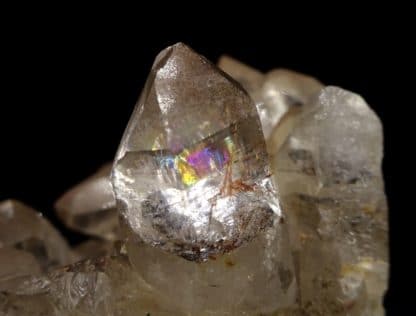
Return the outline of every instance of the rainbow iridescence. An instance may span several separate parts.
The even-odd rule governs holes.
[[[221,171],[230,162],[235,150],[235,146],[233,140],[228,136],[218,143],[212,144],[201,143],[190,149],[184,149],[178,154],[174,156],[166,156],[160,159],[159,163],[161,167],[169,169],[175,169],[179,175],[183,184],[186,186],[191,186],[203,178],[215,172]]]

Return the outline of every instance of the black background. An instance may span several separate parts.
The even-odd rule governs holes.
[[[336,85],[361,94],[377,113],[384,124],[385,140],[385,157],[383,166],[390,209],[392,271],[390,288],[385,302],[390,315],[402,315],[409,303],[407,291],[403,287],[411,271],[404,244],[411,245],[410,208],[401,198],[406,190],[401,167],[405,163],[402,159],[412,140],[412,127],[405,127],[402,105],[398,99],[402,78],[398,73],[406,47],[396,36],[398,31],[382,24],[359,19],[354,15],[335,24],[337,17],[316,27],[314,18],[300,25],[301,18],[291,13],[289,21],[279,22],[279,17],[248,19],[238,17],[232,22],[226,19],[220,24],[215,15],[202,21],[203,27],[196,27],[198,16],[192,20],[181,20],[184,26],[178,27],[175,18],[162,26],[155,22],[137,23],[134,17],[126,24],[113,21],[111,17],[102,19],[109,24],[91,22],[88,14],[81,24],[77,18],[70,17],[62,21],[59,15],[51,19],[35,18],[26,21],[26,15],[7,24],[3,40],[2,74],[5,80],[0,108],[0,160],[1,164],[0,199],[13,198],[21,200],[41,211],[60,229],[73,244],[79,242],[83,237],[64,228],[55,217],[52,207],[55,200],[70,187],[91,174],[103,163],[112,160],[123,132],[156,54],[165,47],[178,41],[183,41],[215,63],[223,52],[263,71],[278,67],[285,67],[317,77],[325,84]],[[152,12],[148,12],[152,19],[164,19]],[[148,14],[142,12],[136,19]]]

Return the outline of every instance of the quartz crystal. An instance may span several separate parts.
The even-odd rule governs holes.
[[[319,81],[312,77],[289,70],[285,69],[274,69],[264,74],[228,56],[222,56],[218,63],[219,67],[229,74],[243,85],[255,102],[267,143],[269,152],[276,151],[282,143],[293,126],[295,114],[301,111],[301,107],[308,105],[324,86]]]
[[[112,165],[108,163],[101,168],[93,175],[76,186],[67,192],[54,204],[58,215],[69,228],[79,231],[83,233],[111,240],[117,239],[118,221],[118,214],[116,208],[116,204],[113,191],[110,182],[109,177]]]
[[[187,261],[173,254],[166,254],[163,250],[143,244],[140,248],[134,243],[128,243],[127,252],[134,267],[141,275],[145,281],[161,295],[168,297],[173,305],[173,310],[182,311],[184,315],[268,315],[277,310],[292,306],[295,302],[297,288],[289,244],[289,240],[284,228],[272,226],[254,240],[213,260],[202,263],[198,263]],[[275,224],[281,226],[280,222]]]
[[[52,308],[55,312],[46,315],[62,316],[71,315],[162,315],[177,316],[196,315],[200,316],[221,315],[269,315],[276,310],[294,305],[296,290],[296,285],[288,241],[279,236],[276,229],[271,228],[254,241],[224,255],[217,259],[202,263],[195,263],[146,244],[128,243],[129,259],[121,254],[111,257],[85,260],[42,276],[28,277],[9,287],[5,298],[14,309],[22,312],[19,316],[33,315],[24,311],[24,306],[18,306],[19,302],[28,298],[38,297],[39,303]]]
[[[270,177],[266,148],[255,104],[240,86],[207,60],[182,44],[177,44],[162,51],[156,59],[143,92],[131,118],[115,159],[112,179],[118,205],[127,225],[140,240],[192,260],[200,261],[212,256],[230,251],[251,240],[273,223],[276,217],[281,215],[276,193]]]
[[[152,290],[132,268],[126,256],[118,255],[119,256],[85,260],[44,275],[39,276],[27,277],[14,285],[0,295],[0,315],[7,315],[30,316],[80,316],[93,315],[108,316],[118,315],[122,316],[151,315],[186,315],[172,310],[168,303],[169,299]],[[28,302],[29,308],[22,302]]]
[[[324,87],[316,79],[287,70],[277,69],[264,74],[229,57],[222,57],[219,64],[234,80],[185,45],[180,43],[163,50],[157,58],[121,142],[114,164],[110,183],[108,165],[64,195],[56,204],[59,215],[68,226],[95,237],[69,250],[65,242],[42,216],[19,202],[9,200],[0,204],[0,316],[169,316],[383,316],[382,298],[387,287],[388,269],[387,206],[381,169],[382,153],[382,126],[376,115],[360,96],[337,87]],[[58,268],[72,260],[78,262]],[[254,103],[241,87],[246,88]]]
[[[36,271],[40,269],[44,271],[52,267],[65,264],[71,262],[71,255],[67,243],[45,218],[39,213],[24,204],[14,200],[7,200],[0,203],[0,256],[2,264],[7,265],[4,261],[8,256],[11,258],[23,258],[20,260],[27,260],[31,262],[36,262],[31,268],[27,261],[21,265],[27,265],[30,271]],[[15,268],[19,270],[23,267],[12,267],[18,259],[11,259],[7,264],[12,266],[8,268],[11,272]]]
[[[301,116],[298,122],[280,150],[271,158],[276,180],[279,185],[283,206],[288,217],[293,251],[298,273],[300,308],[308,315],[383,315],[382,298],[387,286],[388,253],[387,224],[387,209],[381,170],[382,148],[382,128],[379,119],[360,96],[336,87],[325,87],[312,105]]]

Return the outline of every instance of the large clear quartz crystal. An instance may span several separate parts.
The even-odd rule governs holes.
[[[66,242],[61,236],[42,215],[24,204],[14,200],[7,200],[0,203],[0,253],[1,265],[9,265],[8,269],[2,269],[3,273],[1,278],[5,278],[4,271],[9,270],[9,276],[24,274],[23,269],[25,265],[28,269],[28,274],[40,270],[45,271],[53,267],[71,262],[71,256],[69,248]],[[20,267],[15,265],[20,259],[22,262]]]
[[[95,174],[83,181],[67,192],[54,204],[58,215],[65,224],[70,228],[86,234],[100,237],[109,240],[114,240],[118,238],[118,213],[116,209],[116,204],[113,192],[109,178],[112,166],[112,164],[108,163],[99,169]]]
[[[238,84],[204,58],[182,44],[177,44],[162,51],[156,59],[142,94],[129,123],[116,156],[113,170],[112,179],[118,205],[126,223],[138,238],[149,244],[180,255],[190,260],[200,261],[236,248],[253,239],[271,225],[281,215],[276,193],[270,177],[266,148],[255,104]]]

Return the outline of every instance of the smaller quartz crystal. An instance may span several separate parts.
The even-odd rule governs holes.
[[[323,87],[319,81],[312,77],[289,70],[285,69],[274,69],[264,74],[228,56],[222,56],[218,63],[219,67],[229,74],[243,85],[255,102],[260,118],[264,135],[266,139],[269,153],[273,153],[277,151],[283,141],[287,136],[294,124],[294,113],[298,113],[300,108],[311,103],[315,97]],[[280,125],[285,125],[282,127],[275,129]],[[290,115],[284,116],[290,111]]]
[[[82,182],[67,192],[56,202],[55,206],[58,215],[67,226],[75,230],[91,235],[110,240],[114,240],[118,238],[118,214],[116,208],[114,195],[109,178],[111,170],[111,162],[101,168],[93,175]]]
[[[387,207],[381,170],[382,150],[382,127],[379,119],[360,96],[336,87],[325,87],[310,107],[303,112],[281,149],[271,158],[275,177],[280,189],[283,207],[286,211],[291,234],[291,242],[298,271],[300,310],[309,315],[383,315],[382,298],[387,286],[388,260]]]
[[[253,100],[257,103],[261,103],[262,96],[261,91],[265,78],[265,74],[227,55],[220,56],[218,63],[218,67],[231,76],[242,85],[245,90],[249,93]]]
[[[66,242],[61,236],[42,215],[24,204],[14,200],[7,200],[0,203],[0,250],[4,251],[9,248],[29,253],[25,255],[13,251],[13,256],[24,256],[32,262],[34,257],[42,270],[46,270],[52,267],[69,263],[71,259],[70,251]],[[12,261],[8,264],[13,264]]]

